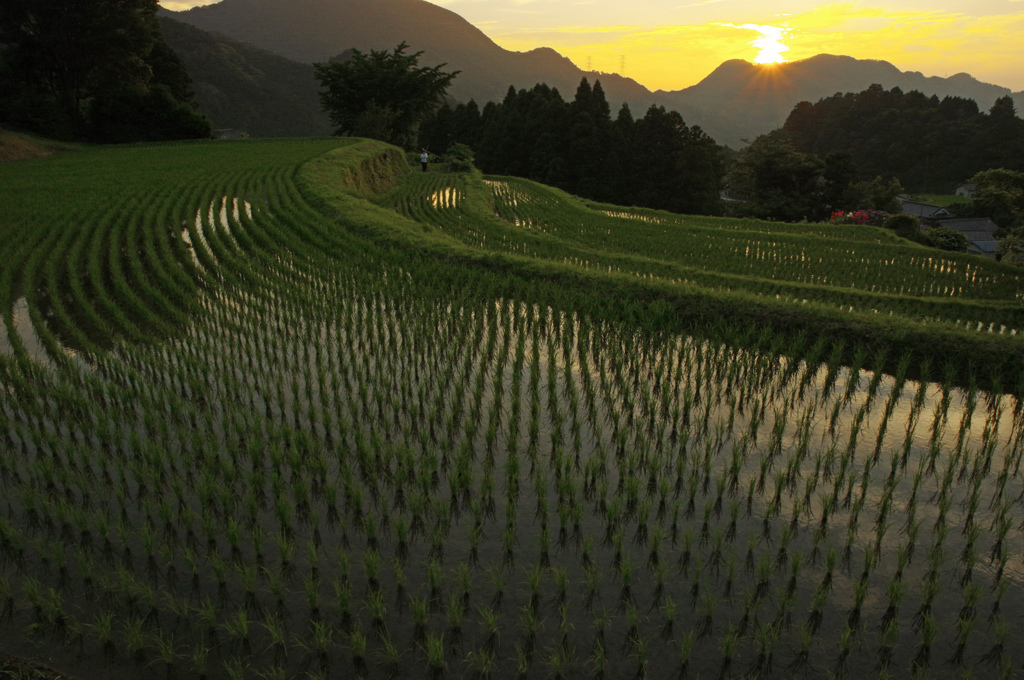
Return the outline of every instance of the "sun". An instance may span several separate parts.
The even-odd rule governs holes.
[[[774,64],[787,62],[781,54],[791,49],[781,41],[789,29],[782,27],[768,25],[748,24],[739,25],[726,23],[717,25],[740,29],[756,31],[761,35],[748,43],[760,50],[754,60],[755,64]]]
[[[781,42],[786,32],[784,28],[766,25],[756,25],[748,24],[743,28],[750,28],[761,33],[760,37],[749,43],[760,50],[754,60],[755,64],[771,64],[782,63],[787,60],[781,54],[791,49]]]

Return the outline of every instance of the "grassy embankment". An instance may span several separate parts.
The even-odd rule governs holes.
[[[24,133],[17,132],[0,128],[0,162],[24,160],[36,158],[43,158],[79,148],[79,145],[55,141]]]

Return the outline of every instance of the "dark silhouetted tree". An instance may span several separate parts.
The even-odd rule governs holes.
[[[849,153],[856,161],[857,181],[870,181],[876,177],[895,177],[910,191],[952,193],[954,188],[976,172],[992,168],[1024,170],[1024,122],[1016,114],[1012,97],[1000,97],[987,113],[982,113],[974,101],[960,97],[928,97],[917,91],[903,92],[898,88],[887,91],[877,84],[860,93],[837,94],[814,103],[801,102],[794,108],[782,129],[783,136],[789,140],[797,151],[825,158],[834,153]]]
[[[704,214],[720,213],[719,191],[722,174],[719,146],[697,127],[687,127],[680,114],[656,107],[640,120],[634,120],[628,106],[623,105],[614,121],[600,81],[593,84],[582,78],[573,100],[567,103],[556,89],[540,83],[529,90],[509,88],[502,102],[489,102],[478,117],[475,106],[440,107],[433,119],[422,125],[421,145],[439,148],[456,141],[467,144],[476,152],[477,166],[487,173],[527,177],[593,200]]]
[[[163,41],[156,18],[157,0],[5,0],[0,6],[0,57],[5,66],[0,71],[0,117],[11,124],[61,138],[90,137],[103,141],[130,141],[210,136],[209,123],[195,112],[189,80],[175,53]]]
[[[768,136],[761,136],[737,156],[728,178],[730,188],[748,200],[748,207],[753,216],[786,221],[798,221],[806,219],[820,219],[824,210],[824,163],[814,155],[797,152],[787,141]]]
[[[371,50],[369,55],[353,48],[331,62],[314,64],[315,73],[321,87],[321,103],[340,135],[368,136],[408,148],[414,146],[420,123],[430,117],[441,104],[448,88],[458,73],[441,71],[445,64],[432,67],[419,66],[420,52],[406,55],[407,44],[403,42],[392,50]]]

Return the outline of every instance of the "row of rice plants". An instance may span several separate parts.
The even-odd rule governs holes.
[[[928,300],[908,295],[949,295],[949,286],[975,285],[981,298],[1012,299],[1018,294],[1019,280],[1008,280],[1004,272],[985,272],[995,266],[978,260],[958,262],[939,257],[920,257],[918,249],[907,250],[908,259],[895,254],[893,243],[878,246],[876,267],[850,267],[844,263],[855,256],[853,243],[832,238],[832,243],[803,239],[786,247],[794,252],[780,260],[774,245],[766,250],[749,238],[763,238],[763,233],[733,233],[706,228],[659,228],[656,233],[638,233],[632,224],[625,228],[621,220],[583,209],[567,198],[559,202],[549,199],[542,188],[522,180],[491,181],[496,210],[508,223],[503,227],[487,216],[456,209],[436,210],[428,198],[442,190],[446,177],[456,177],[465,186],[465,176],[432,175],[388,196],[386,202],[405,214],[427,222],[471,246],[482,249],[557,261],[596,271],[618,272],[673,284],[694,285],[725,291],[744,291],[805,305],[807,301],[824,303],[845,313],[900,315],[920,321],[954,323],[972,330],[987,329],[997,333],[1015,333],[1024,320],[1004,302]],[[738,252],[741,261],[752,255],[773,260],[771,269],[730,266],[729,262]],[[658,250],[645,259],[625,254],[636,244],[658,243]],[[928,293],[942,277],[954,276],[957,269],[964,269],[966,279],[937,284],[946,288]],[[897,287],[885,285],[885,295],[874,292],[886,277],[901,281]],[[569,223],[587,246],[574,246],[566,228]],[[813,264],[819,272],[809,279],[800,272]],[[928,269],[916,272],[915,259],[922,259]],[[546,199],[528,199],[530,188]],[[999,278],[1010,282],[1010,287],[992,284]],[[514,192],[506,187],[518,183],[525,187]],[[834,278],[853,274],[857,280]],[[672,256],[677,245],[685,250]],[[611,248],[610,244],[625,239],[624,243]],[[425,181],[433,188],[424,191]]]

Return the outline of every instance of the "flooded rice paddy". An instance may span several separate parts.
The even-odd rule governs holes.
[[[134,678],[143,672],[183,678],[400,677],[910,677],[1013,676],[1021,637],[1024,414],[1016,398],[953,385],[939,365],[921,382],[873,371],[882,358],[862,355],[855,367],[840,366],[823,348],[812,363],[673,334],[653,334],[508,300],[456,306],[422,301],[408,272],[380,271],[381,288],[341,275],[324,278],[295,271],[292,291],[225,292],[205,297],[205,312],[180,339],[149,347],[125,347],[74,370],[35,370],[3,361],[0,544],[0,651],[41,655],[81,677]]]

